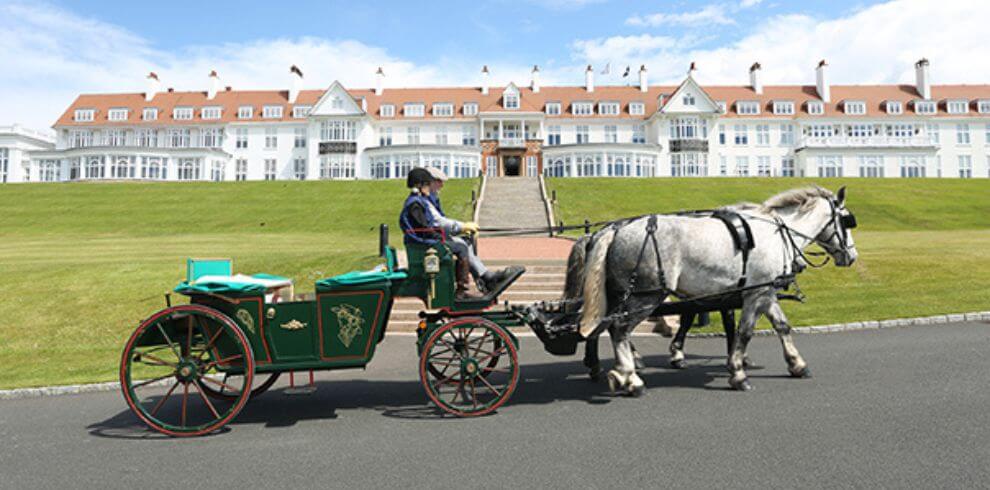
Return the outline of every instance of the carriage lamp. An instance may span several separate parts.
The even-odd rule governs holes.
[[[440,271],[440,260],[436,250],[432,247],[427,250],[423,260],[424,271],[428,276],[430,280],[430,288],[428,298],[428,307],[432,309],[432,301],[435,297],[435,279]]]

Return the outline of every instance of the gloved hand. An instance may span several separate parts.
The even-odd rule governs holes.
[[[475,222],[464,222],[462,225],[462,233],[471,235],[479,233],[479,225]]]

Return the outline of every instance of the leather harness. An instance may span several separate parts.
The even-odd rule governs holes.
[[[755,243],[751,229],[748,222],[738,213],[729,209],[722,208],[716,210],[712,213],[712,217],[720,220],[725,224],[733,241],[735,248],[741,252],[742,256],[742,273],[738,283],[738,287],[745,287],[748,261],[750,253],[755,247]]]

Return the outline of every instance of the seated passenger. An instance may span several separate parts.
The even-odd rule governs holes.
[[[515,271],[511,268],[494,272],[487,269],[465,240],[454,235],[465,233],[472,234],[478,232],[478,225],[473,222],[460,222],[446,217],[439,211],[431,198],[431,187],[435,180],[428,170],[419,167],[411,169],[407,177],[407,185],[411,190],[400,215],[400,226],[404,233],[405,242],[431,245],[441,242],[441,233],[434,231],[412,231],[430,228],[441,229],[447,235],[446,244],[458,259],[458,269],[456,285],[458,299],[478,299],[480,295],[469,290],[468,274],[472,275],[480,289],[491,289]]]

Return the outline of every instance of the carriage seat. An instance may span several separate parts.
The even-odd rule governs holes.
[[[264,294],[266,302],[273,303],[291,299],[293,295],[293,282],[291,278],[261,273],[249,275],[233,273],[231,259],[187,259],[187,279],[175,288],[176,292],[183,294],[218,294],[247,295]]]

